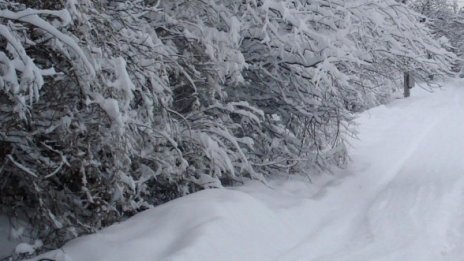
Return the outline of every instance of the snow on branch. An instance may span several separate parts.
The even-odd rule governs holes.
[[[0,18],[18,21],[32,25],[43,30],[52,35],[70,47],[80,58],[83,62],[87,70],[91,77],[95,77],[95,72],[93,67],[87,58],[83,51],[79,46],[74,39],[58,30],[57,28],[48,22],[38,16],[42,14],[55,16],[60,18],[62,22],[62,26],[70,24],[72,20],[67,10],[56,11],[46,10],[42,10],[26,9],[26,10],[15,12],[8,10],[0,10]]]

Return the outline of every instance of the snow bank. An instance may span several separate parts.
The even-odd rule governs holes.
[[[222,260],[271,260],[275,258],[287,249],[291,248],[299,234],[300,227],[295,225],[292,219],[287,219],[287,210],[297,216],[299,209],[297,204],[303,200],[302,195],[310,195],[308,184],[301,181],[287,181],[280,184],[283,190],[276,190],[258,183],[251,183],[244,187],[243,191],[227,189],[216,189],[199,192],[144,212],[120,224],[114,225],[96,234],[79,238],[69,243],[61,249],[48,253],[44,256],[60,260],[86,261],[91,260]],[[301,217],[313,214],[308,211],[301,213]],[[296,208],[292,209],[292,204],[296,204]]]

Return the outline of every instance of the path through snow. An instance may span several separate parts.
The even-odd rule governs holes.
[[[417,89],[410,99],[396,101],[389,105],[378,107],[362,114],[359,119],[359,140],[353,140],[351,151],[352,160],[347,169],[335,174],[344,177],[315,194],[314,186],[300,181],[275,181],[271,189],[255,182],[234,190],[212,190],[200,192],[142,213],[127,221],[90,236],[82,237],[69,243],[61,250],[51,252],[46,255],[61,260],[85,261],[96,260],[203,260],[311,260],[315,261],[428,260],[464,260],[464,81],[449,84],[443,89],[431,94]]]

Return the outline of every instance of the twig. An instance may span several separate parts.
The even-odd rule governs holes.
[[[37,178],[38,176],[29,169],[23,165],[18,162],[14,160],[11,154],[7,155],[7,158],[20,169],[27,173],[28,174],[32,176]]]

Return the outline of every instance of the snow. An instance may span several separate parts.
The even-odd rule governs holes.
[[[21,243],[16,246],[15,251],[18,254],[32,254],[36,251],[35,250],[40,248],[44,245],[43,244],[40,240],[36,240],[38,241],[35,241],[34,245],[33,245],[26,243]]]
[[[125,100],[126,100],[125,109],[128,110],[130,101],[133,99],[133,94],[132,92],[136,89],[135,86],[131,80],[128,73],[126,69],[127,64],[123,57],[118,57],[113,60],[114,65],[115,69],[115,72],[117,79],[110,85],[117,89],[121,90],[124,92]]]
[[[112,98],[105,98],[101,95],[97,93],[95,93],[93,99],[94,97],[94,102],[98,104],[106,113],[109,116],[113,123],[115,129],[117,129],[119,133],[123,133],[124,131],[124,124],[125,118],[123,114],[120,110],[118,101]]]
[[[350,150],[352,161],[345,169],[318,179],[312,185],[300,179],[275,180],[266,185],[254,181],[235,189],[213,189],[199,192],[146,211],[124,222],[114,225],[95,234],[79,238],[68,243],[61,249],[43,255],[58,260],[86,261],[91,260],[275,260],[335,260],[339,261],[380,260],[462,260],[464,253],[464,164],[462,157],[464,153],[464,81],[456,81],[431,93],[418,88],[413,89],[412,98],[399,100],[388,105],[375,108],[360,115],[357,121],[359,125],[359,139],[352,139]]]

